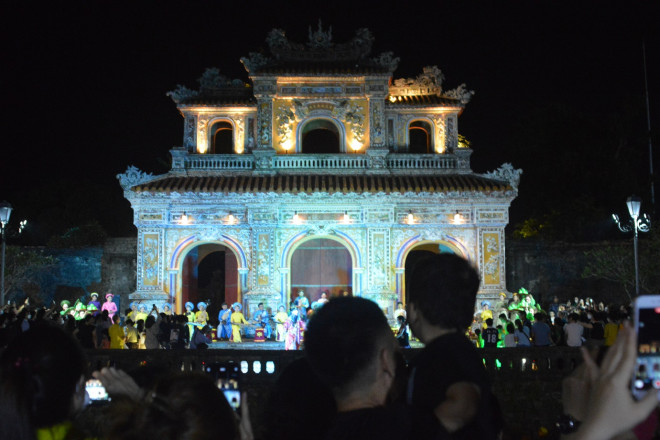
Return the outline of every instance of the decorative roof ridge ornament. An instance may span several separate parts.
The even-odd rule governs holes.
[[[436,65],[424,67],[422,73],[415,78],[405,78],[395,79],[389,89],[390,95],[390,99],[393,103],[399,96],[430,96],[428,95],[442,96],[457,100],[464,105],[468,103],[475,92],[466,90],[466,84],[460,84],[457,88],[443,92],[442,86],[445,76]]]
[[[219,68],[207,68],[198,80],[200,85],[199,90],[195,91],[178,84],[176,89],[165,94],[172,98],[178,104],[187,99],[199,97],[201,95],[224,96],[242,94],[251,94],[250,85],[239,79],[231,79],[219,73]]]
[[[212,67],[214,68],[207,68],[198,80],[200,84],[200,92],[202,93],[210,91],[215,91],[223,89],[242,89],[250,86],[246,83],[239,79],[230,79],[223,75],[221,75],[218,68]]]
[[[466,105],[470,101],[472,97],[475,93],[475,91],[466,89],[466,83],[462,83],[456,88],[445,92],[444,95],[450,98],[456,99],[462,103],[460,104]]]
[[[521,176],[524,170],[520,169],[515,169],[511,163],[504,163],[496,170],[483,174],[484,177],[491,178],[498,180],[502,180],[508,182],[512,188],[517,192]]]
[[[116,176],[119,181],[121,187],[126,191],[130,190],[134,186],[148,182],[154,179],[157,176],[153,176],[153,174],[144,172],[132,165],[127,167],[126,173],[119,174]]]
[[[170,97],[177,105],[184,100],[189,98],[193,98],[199,96],[199,92],[190,89],[182,85],[178,84],[175,89],[166,93],[166,96]]]
[[[332,39],[332,26],[324,30],[320,19],[316,31],[309,25],[308,34],[308,42],[304,44],[290,41],[282,29],[274,28],[269,32],[266,41],[270,51],[271,58],[261,53],[252,52],[246,57],[240,58],[249,73],[253,73],[265,66],[276,65],[288,62],[356,62],[360,64],[395,69],[399,58],[394,58],[391,52],[384,53],[374,58],[369,58],[374,40],[373,34],[366,28],[361,28],[357,30],[354,37],[346,43],[335,43]]]
[[[329,48],[335,44],[332,41],[332,26],[329,27],[328,31],[324,32],[322,28],[322,22],[319,18],[318,24],[318,28],[316,31],[312,32],[311,24],[308,29],[308,39],[307,46],[314,49],[325,49]]]

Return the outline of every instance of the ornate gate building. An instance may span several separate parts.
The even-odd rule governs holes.
[[[350,42],[333,43],[331,30],[310,29],[308,43],[290,42],[282,30],[272,29],[267,39],[269,54],[251,53],[241,60],[249,75],[250,83],[225,78],[215,69],[206,70],[196,91],[181,86],[169,93],[184,119],[183,146],[171,150],[173,168],[165,175],[153,176],[131,167],[118,177],[133,210],[138,233],[136,291],[129,297],[157,303],[172,302],[180,313],[186,300],[206,299],[199,284],[205,262],[219,269],[221,300],[241,302],[252,311],[260,301],[273,308],[290,302],[300,289],[312,302],[325,291],[332,295],[347,293],[372,299],[389,312],[399,300],[405,302],[406,261],[416,252],[455,252],[478,266],[482,279],[479,297],[494,297],[505,289],[504,231],[511,201],[516,197],[520,172],[506,163],[498,170],[481,176],[470,169],[471,149],[458,133],[458,118],[473,94],[462,85],[447,91],[443,86],[443,75],[437,67],[426,67],[417,78],[392,80],[399,60],[390,53],[371,56],[372,36],[368,30],[361,28]]]

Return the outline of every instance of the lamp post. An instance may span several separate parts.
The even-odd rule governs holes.
[[[0,227],[2,243],[1,256],[0,286],[0,306],[4,306],[5,302],[5,261],[6,243],[7,225],[9,222],[13,207],[8,202],[4,201],[0,203]],[[22,220],[20,223],[16,234],[20,234],[27,224],[27,220]]]
[[[626,202],[630,216],[630,220],[626,223],[621,223],[618,215],[612,213],[612,216],[619,229],[624,232],[634,231],[634,251],[635,273],[635,282],[636,296],[640,296],[639,279],[638,243],[638,231],[649,232],[651,225],[651,220],[646,213],[640,217],[641,198],[635,195],[628,197]]]
[[[5,271],[5,262],[6,240],[6,225],[8,224],[11,214],[12,210],[12,206],[8,202],[4,201],[0,203],[0,214],[1,236],[2,241],[1,260],[0,290],[0,306],[4,306],[5,302],[5,283],[4,279]]]

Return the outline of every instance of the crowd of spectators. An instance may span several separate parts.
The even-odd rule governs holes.
[[[479,309],[475,312],[469,334],[475,345],[479,347],[498,347],[503,348],[531,346],[543,347],[552,346],[561,346],[578,347],[583,345],[596,346],[612,346],[616,340],[618,332],[631,317],[631,310],[629,305],[596,303],[591,298],[581,299],[576,297],[563,302],[556,296],[543,308],[526,289],[522,289],[509,300],[504,293],[492,308],[490,301],[482,301]],[[493,322],[491,326],[487,324],[489,320]]]
[[[475,318],[473,307],[479,285],[478,273],[463,258],[443,253],[419,261],[409,282],[406,320],[399,319],[399,329],[394,336],[388,320],[376,303],[359,297],[337,297],[329,301],[312,315],[305,336],[304,356],[282,372],[268,399],[261,401],[265,415],[259,426],[252,427],[245,393],[239,418],[209,374],[154,371],[135,376],[110,367],[92,373],[87,370],[82,347],[167,345],[177,349],[174,332],[188,344],[203,345],[208,339],[189,339],[187,320],[158,310],[127,310],[124,325],[120,325],[119,313],[104,310],[95,313],[61,313],[55,308],[32,308],[28,302],[4,308],[1,319],[3,351],[0,356],[0,438],[10,440],[87,438],[91,433],[79,432],[73,421],[88,402],[84,384],[91,375],[101,382],[113,399],[104,412],[103,427],[90,435],[106,439],[251,439],[255,438],[312,439],[499,439],[504,428],[502,412],[477,350],[464,331]],[[657,394],[651,393],[640,401],[633,400],[628,386],[635,359],[635,335],[627,323],[612,322],[618,335],[598,365],[584,349],[584,365],[565,383],[564,408],[583,424],[572,434],[575,439],[609,439],[627,431],[646,419],[657,404]],[[497,346],[502,324],[506,333],[502,339],[504,346],[556,344],[551,327],[560,324],[568,344],[589,329],[592,340],[599,310],[584,309],[587,320],[574,313],[558,309],[550,321],[536,303],[522,299],[536,311],[532,317],[519,315],[510,321],[508,312],[497,314],[498,324],[489,315],[473,329],[491,346]],[[407,325],[425,347],[407,366],[399,348],[407,346]],[[602,324],[602,346],[606,343],[607,324]],[[161,337],[163,327],[169,330],[167,337]]]
[[[20,333],[43,323],[53,324],[62,328],[77,339],[83,349],[165,349],[206,348],[211,341],[211,327],[205,324],[189,326],[188,316],[173,314],[168,306],[160,311],[154,304],[148,314],[143,307],[134,304],[122,314],[94,307],[69,306],[69,301],[62,301],[58,306],[54,303],[49,307],[33,307],[28,297],[22,304],[7,304],[0,311],[0,348],[5,346]]]

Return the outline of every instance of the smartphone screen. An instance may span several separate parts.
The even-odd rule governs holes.
[[[217,384],[218,388],[222,390],[228,402],[234,411],[240,412],[241,397],[239,388],[233,388],[238,385],[224,382],[221,378]]]
[[[240,383],[241,373],[239,365],[233,362],[227,362],[225,363],[213,363],[205,366],[205,372],[213,376],[216,381],[216,386],[224,393],[225,397],[232,408],[235,411],[240,413],[241,397]]]
[[[110,400],[109,396],[106,390],[102,384],[98,379],[89,379],[86,383],[86,392],[88,397],[91,402],[102,402]]]
[[[648,391],[652,389],[656,390],[660,389],[660,305],[647,304],[652,307],[646,307],[642,301],[639,301],[636,307],[637,355],[632,387],[634,395],[639,398],[643,396]]]

